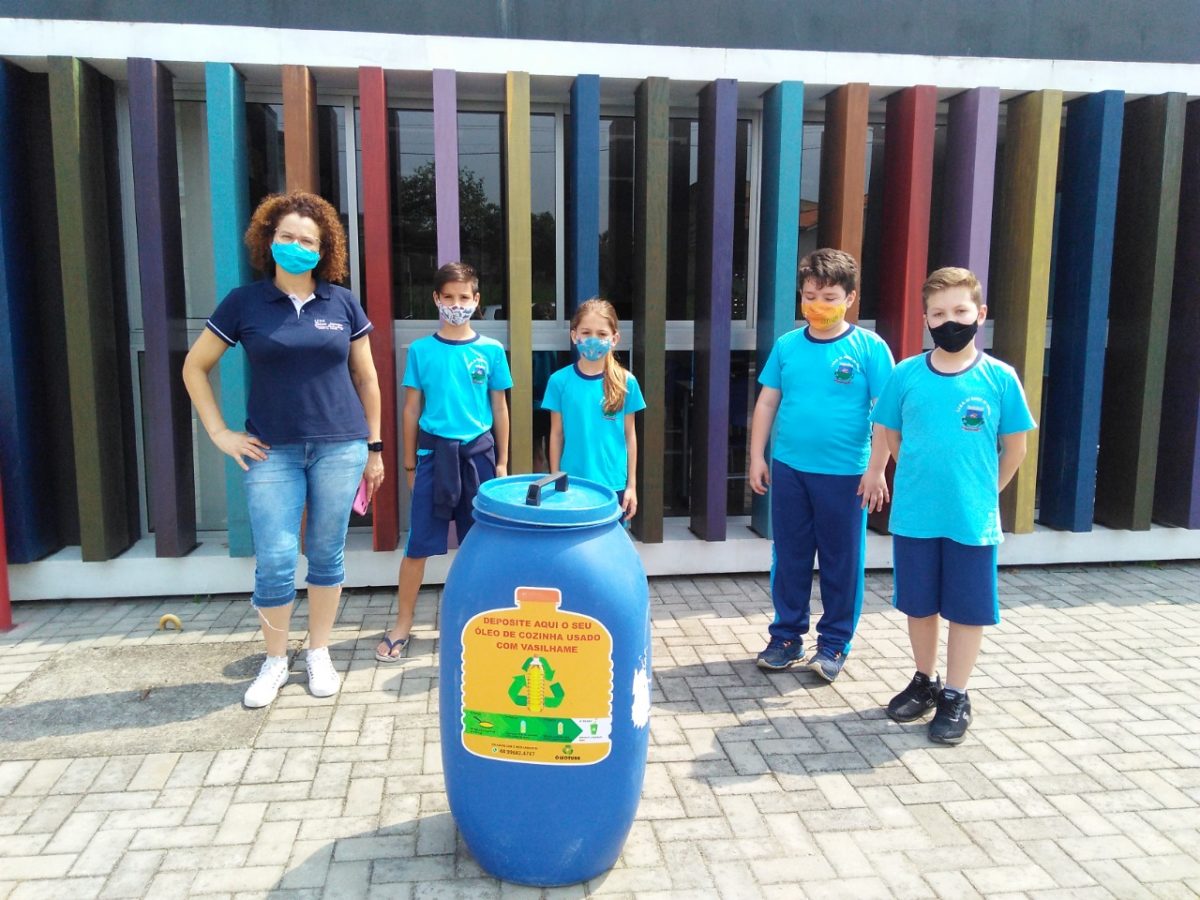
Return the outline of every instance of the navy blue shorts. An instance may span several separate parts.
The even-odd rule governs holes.
[[[994,625],[999,623],[999,610],[997,572],[997,545],[969,546],[944,538],[916,538],[893,535],[894,579],[894,607],[911,617],[922,618],[937,614],[951,622],[966,625]]]
[[[448,550],[449,521],[437,518],[433,514],[434,480],[434,467],[433,454],[418,455],[412,495],[409,535],[404,554],[412,558],[422,558],[446,554]],[[459,543],[463,540],[473,524],[473,501],[476,491],[468,490],[466,485],[453,512]],[[490,453],[479,453],[470,458],[482,483],[495,477],[495,469]]]

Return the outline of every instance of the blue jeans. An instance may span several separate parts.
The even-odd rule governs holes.
[[[304,550],[308,562],[307,583],[312,586],[336,586],[344,582],[344,547],[352,504],[367,461],[366,441],[364,440],[275,444],[268,451],[266,461],[248,460],[249,470],[243,475],[256,558],[254,606],[267,608],[287,605],[295,598],[295,573],[300,544],[301,517],[307,504]]]

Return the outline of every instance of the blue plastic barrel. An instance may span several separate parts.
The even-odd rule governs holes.
[[[482,868],[496,877],[521,884],[552,886],[581,882],[608,870],[615,863],[634,819],[643,781],[648,743],[651,678],[648,588],[641,562],[621,524],[615,493],[596,483],[560,476],[514,475],[485,482],[475,500],[475,524],[460,546],[447,578],[441,610],[440,711],[442,756],[450,809],[466,843]]]

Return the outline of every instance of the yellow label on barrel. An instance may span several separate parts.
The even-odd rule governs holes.
[[[611,634],[598,619],[561,609],[562,593],[556,588],[517,587],[514,605],[480,612],[465,624],[462,635],[462,739],[464,747],[473,754],[497,760],[555,765],[591,764],[607,758],[611,748],[613,679]]]

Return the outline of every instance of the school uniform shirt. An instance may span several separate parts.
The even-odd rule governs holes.
[[[610,414],[604,411],[603,374],[585,375],[573,364],[553,372],[546,387],[542,408],[561,414],[564,443],[560,465],[567,473],[597,482],[616,491],[625,490],[628,479],[628,456],[625,438],[625,416],[647,408],[636,377],[631,373],[626,374],[627,392],[622,410]]]
[[[873,421],[901,433],[901,447],[895,477],[890,523],[892,533],[912,538],[948,538],[962,544],[981,546],[1002,543],[998,498],[999,437],[1036,428],[1017,374],[1010,366],[981,352],[970,368],[952,375],[934,370],[928,352],[900,362],[874,408]]]
[[[348,370],[350,343],[366,335],[373,327],[353,293],[341,287],[318,280],[312,297],[297,310],[292,299],[268,278],[236,288],[223,299],[205,326],[230,347],[241,342],[246,354],[250,376],[245,430],[270,445],[305,441],[328,442],[367,438],[368,430],[364,410]]]
[[[418,423],[421,430],[448,440],[468,441],[491,429],[493,417],[489,391],[507,390],[513,384],[504,349],[498,341],[478,334],[464,341],[449,340],[435,333],[414,341],[408,349],[403,385],[423,392],[425,405]]]
[[[807,326],[788,332],[777,340],[758,379],[760,384],[782,392],[771,447],[771,458],[805,473],[839,475],[861,475],[868,466],[871,444],[869,417],[872,401],[879,396],[895,364],[888,345],[876,334],[851,324],[848,330],[836,338],[824,340],[811,337]]]

